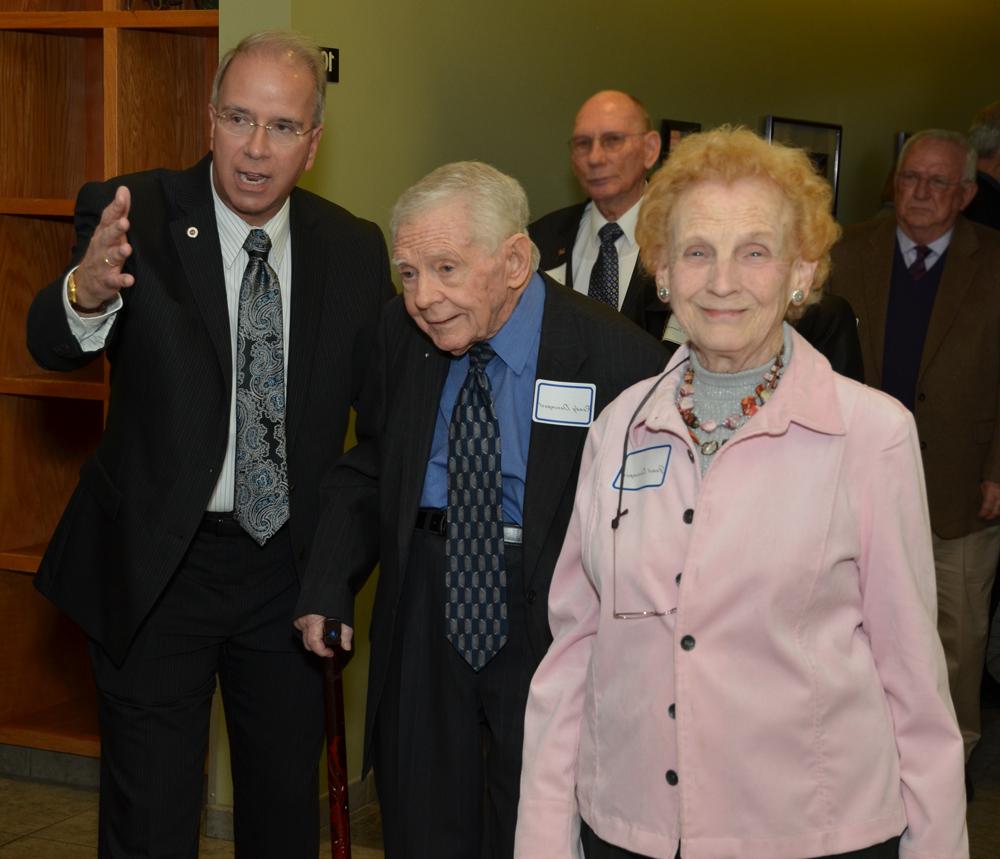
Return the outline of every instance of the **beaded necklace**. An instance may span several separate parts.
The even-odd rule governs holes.
[[[740,412],[731,414],[720,423],[714,420],[700,421],[694,412],[694,368],[689,363],[678,391],[678,410],[688,429],[689,435],[704,456],[713,456],[728,439],[721,442],[713,439],[701,441],[693,430],[701,428],[706,433],[711,433],[722,426],[734,431],[743,425],[751,417],[769,400],[779,381],[783,367],[782,350],[777,354],[773,363],[751,395],[744,397],[740,400]]]

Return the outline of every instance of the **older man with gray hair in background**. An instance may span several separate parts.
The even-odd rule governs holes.
[[[833,272],[828,288],[848,298],[858,316],[866,382],[894,396],[913,412],[919,433],[931,517],[938,597],[938,628],[945,651],[950,687],[968,758],[980,737],[980,688],[987,634],[990,594],[1000,553],[1000,234],[964,218],[962,212],[976,194],[976,154],[964,136],[953,131],[925,130],[913,135],[902,149],[895,177],[895,218],[881,218],[849,228],[832,252]]]
[[[996,229],[1000,229],[1000,101],[996,101],[984,108],[973,118],[969,132],[969,140],[977,154],[977,168],[976,181],[978,190],[976,196],[964,211],[964,215],[971,220]]]
[[[512,856],[519,787],[524,712],[531,675],[551,641],[547,613],[548,586],[570,516],[586,429],[602,408],[624,388],[659,371],[667,358],[658,342],[605,306],[569,291],[537,273],[537,251],[527,234],[528,199],[517,181],[480,162],[459,162],[435,170],[403,194],[392,213],[392,255],[404,292],[387,306],[358,425],[358,445],[343,457],[326,485],[328,502],[318,534],[295,621],[309,650],[329,654],[321,639],[324,616],[353,625],[354,596],[377,563],[381,564],[371,626],[372,645],[366,721],[365,770],[373,763],[383,818],[386,856],[425,859]],[[347,628],[341,643],[349,649],[353,632]]]

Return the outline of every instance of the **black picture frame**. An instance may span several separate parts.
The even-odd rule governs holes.
[[[768,115],[764,122],[764,138],[770,142],[774,141],[805,150],[819,173],[830,182],[833,193],[832,213],[836,216],[839,190],[839,182],[843,127],[836,124]]]
[[[671,146],[687,135],[702,131],[701,123],[668,119],[663,119],[660,126],[661,142],[661,149],[658,164],[662,164],[669,155]]]

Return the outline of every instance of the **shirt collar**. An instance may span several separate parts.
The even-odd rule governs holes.
[[[540,275],[535,271],[522,293],[518,302],[510,316],[498,332],[489,341],[496,353],[516,375],[520,375],[532,353],[533,346],[540,336],[545,294],[544,284]]]
[[[616,221],[623,231],[622,243],[622,250],[629,250],[635,246],[635,231],[642,197]],[[590,201],[587,205],[587,211],[589,215],[589,239],[596,244],[600,244],[599,231],[608,221],[602,214],[594,202]]]
[[[218,230],[223,262],[228,270],[240,259],[240,253],[244,254],[243,245],[250,231],[255,228],[247,223],[234,212],[222,201],[215,188],[213,163],[210,181]],[[289,223],[290,200],[286,199],[280,210],[261,227],[270,237],[272,246],[267,260],[273,268],[277,269],[281,263],[287,247],[290,232]]]
[[[938,257],[944,254],[950,243],[954,231],[954,227],[938,238],[926,245],[930,250],[932,254]],[[896,232],[897,239],[901,253],[905,258],[919,244],[912,239],[897,225]]]

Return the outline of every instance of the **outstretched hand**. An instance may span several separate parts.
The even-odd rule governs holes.
[[[111,203],[103,210],[100,221],[94,232],[85,255],[74,275],[77,294],[77,303],[80,307],[98,310],[111,300],[123,289],[133,285],[135,279],[131,274],[123,273],[122,268],[132,251],[127,239],[127,232],[130,226],[128,218],[131,200],[129,189],[123,186],[119,186]]]

